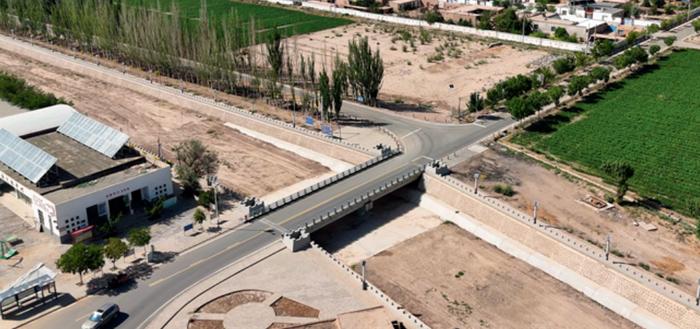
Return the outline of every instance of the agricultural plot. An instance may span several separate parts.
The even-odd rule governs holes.
[[[246,22],[254,21],[257,30],[261,33],[277,27],[283,35],[288,36],[315,32],[352,23],[352,20],[310,14],[295,10],[290,10],[276,7],[226,0],[207,0],[207,10],[210,17],[215,19],[224,15],[235,14],[241,21]],[[129,0],[129,4],[136,5],[141,4],[152,7],[160,6],[160,10],[167,12],[171,10],[173,2],[178,8],[182,17],[193,19],[199,18],[202,0]]]
[[[636,174],[630,181],[631,188],[643,196],[658,200],[681,211],[687,209],[688,201],[700,196],[700,117],[700,95],[697,88],[700,84],[700,51],[681,51],[659,61],[657,65],[650,67],[620,83],[612,85],[605,91],[590,97],[573,107],[532,125],[523,133],[515,137],[513,141],[556,157],[575,166],[584,171],[599,175],[601,163],[608,160],[625,160],[633,166]]]

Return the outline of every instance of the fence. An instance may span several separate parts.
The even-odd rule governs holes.
[[[246,217],[247,221],[257,218],[277,209],[285,206],[308,195],[344,179],[386,160],[401,153],[400,151],[391,149],[389,149],[381,155],[337,174],[322,181],[305,188],[266,206],[264,208],[261,212],[257,213],[253,216]]]
[[[576,51],[581,52],[586,50],[587,46],[583,44],[573,43],[534,37],[496,31],[479,29],[442,23],[429,24],[423,20],[370,13],[351,9],[340,8],[312,2],[302,2],[302,7],[309,8],[322,11],[326,11],[342,15],[348,15],[376,21],[384,22],[431,29],[469,34],[482,37],[521,43],[570,51]],[[277,2],[277,0],[267,0],[271,2]]]
[[[313,241],[311,241],[310,244],[312,248],[318,250],[324,255],[333,263],[348,274],[352,276],[360,285],[365,284],[368,292],[370,292],[387,307],[389,307],[395,314],[399,314],[403,318],[404,322],[408,323],[416,328],[430,329],[430,327],[408,311],[402,306],[387,295],[377,287],[365,280],[357,273]]]
[[[548,236],[588,257],[601,263],[607,268],[613,269],[627,277],[680,304],[699,313],[700,308],[696,303],[695,298],[673,287],[669,284],[656,278],[654,273],[642,271],[635,266],[623,263],[611,256],[606,261],[606,253],[600,248],[582,240],[555,227],[552,227],[542,223],[538,223],[533,217],[479,192],[474,193],[474,188],[466,186],[465,184],[448,176],[441,177],[437,175],[431,175],[470,196],[513,219],[518,221]]]
[[[303,235],[303,233],[312,233],[317,230],[350,213],[359,209],[369,202],[376,200],[402,187],[418,178],[426,168],[422,165],[420,168],[414,169],[407,173],[401,174],[383,183],[379,186],[366,193],[354,198],[322,215],[313,218],[302,226],[292,231],[287,235],[292,235],[296,234]]]

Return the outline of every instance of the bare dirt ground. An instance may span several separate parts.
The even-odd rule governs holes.
[[[684,40],[685,41],[693,44],[700,45],[700,35],[695,35],[697,36],[690,37]]]
[[[368,264],[368,280],[374,284],[433,328],[566,328],[570,329],[607,328],[637,328],[633,324],[541,271],[500,251],[494,247],[452,224],[443,224],[436,228],[404,242],[369,259]]]
[[[43,90],[72,101],[78,110],[105,123],[117,128],[130,135],[131,141],[154,151],[159,139],[165,157],[170,160],[175,159],[171,148],[185,139],[197,138],[218,153],[222,164],[219,170],[219,177],[222,184],[242,194],[259,196],[328,171],[328,169],[313,161],[307,160],[263,142],[243,135],[223,126],[223,122],[182,107],[174,106],[163,101],[60,68],[39,63],[8,52],[0,51],[0,68],[24,79]]]
[[[682,224],[674,224],[643,208],[631,206],[622,207],[616,206],[610,210],[598,211],[579,200],[592,195],[605,201],[605,194],[581,182],[546,169],[535,162],[494,150],[490,150],[466,163],[462,163],[453,168],[456,177],[471,184],[473,180],[472,175],[478,170],[481,174],[480,184],[484,190],[527,213],[531,213],[535,200],[539,202],[538,218],[600,246],[604,245],[607,235],[611,234],[614,254],[623,258],[625,262],[636,264],[641,268],[649,266],[650,271],[676,284],[682,290],[691,294],[695,293],[697,279],[700,275],[700,244],[689,229]],[[512,197],[503,196],[494,192],[494,187],[498,184],[512,186],[515,193]],[[649,223],[657,227],[657,231],[648,231],[634,224]]]
[[[483,92],[498,81],[514,75],[531,72],[548,60],[550,54],[542,50],[519,48],[506,45],[489,45],[487,41],[478,41],[464,35],[440,33],[426,30],[423,34],[431,37],[421,37],[421,32],[417,29],[384,25],[363,23],[346,26],[291,38],[287,42],[291,52],[300,55],[309,56],[314,55],[318,73],[324,65],[330,71],[336,55],[343,59],[347,58],[348,42],[358,36],[368,36],[372,50],[379,49],[383,59],[385,71],[383,84],[380,91],[380,100],[389,103],[384,105],[407,115],[422,119],[440,122],[452,121],[453,111],[457,109],[460,97],[462,110],[469,94],[473,92]]]

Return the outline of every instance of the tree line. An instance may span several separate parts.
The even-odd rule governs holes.
[[[378,50],[372,53],[367,42],[361,39],[349,41],[350,53],[345,60],[337,59],[332,72],[317,72],[314,54],[305,56],[292,53],[278,29],[259,30],[255,17],[241,18],[235,10],[211,19],[205,2],[202,2],[197,20],[182,18],[179,7],[173,2],[165,13],[162,9],[127,5],[125,1],[96,0],[64,0],[60,1],[30,0],[0,0],[0,29],[23,37],[32,38],[113,60],[151,72],[205,86],[228,93],[248,97],[267,97],[295,111],[298,105],[305,111],[318,111],[322,97],[326,97],[325,105],[329,105],[327,90],[333,99],[357,95],[370,105],[375,104],[383,76],[383,68]],[[302,88],[312,92],[296,95],[293,88],[286,94],[281,83]],[[252,47],[263,42],[264,48]],[[328,86],[321,85],[328,77]],[[340,105],[333,111],[339,113]]]
[[[58,104],[67,104],[68,102],[61,98],[59,98],[52,94],[44,92],[28,84],[23,80],[7,73],[0,71],[0,99],[19,107],[30,110],[38,109]]]

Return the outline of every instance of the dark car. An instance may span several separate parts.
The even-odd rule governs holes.
[[[109,303],[104,305],[91,314],[89,318],[85,321],[81,327],[83,329],[96,329],[102,327],[114,318],[119,312],[119,307],[113,303]]]

